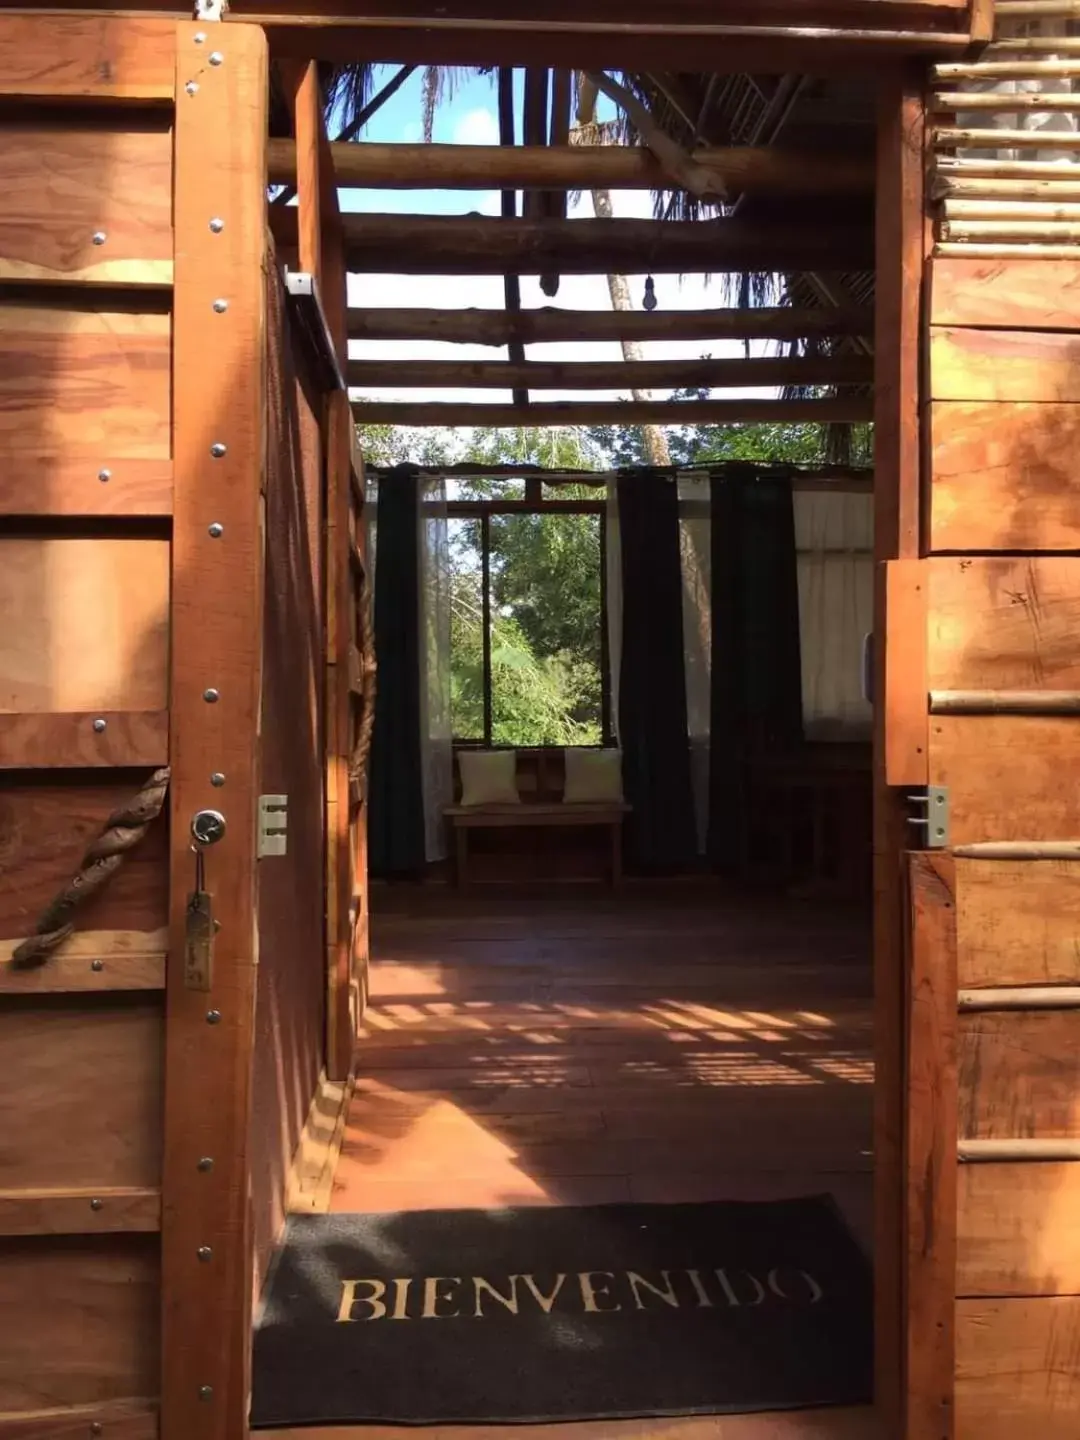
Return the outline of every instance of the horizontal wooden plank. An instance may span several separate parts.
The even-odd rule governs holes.
[[[28,970],[13,970],[8,962],[25,936],[0,939],[0,994],[20,995],[82,991],[159,990],[164,989],[168,930],[163,927],[154,931],[78,931],[53,953],[46,965]]]
[[[958,979],[961,988],[1008,985],[1056,985],[1080,983],[1080,864],[1067,861],[1008,862],[956,859]]]
[[[959,1166],[957,1288],[958,1296],[1020,1296],[1080,1294],[1080,1228],[1075,1219],[1080,1210],[1080,1163],[992,1164]]]
[[[24,1413],[16,1418],[0,1418],[0,1440],[84,1440],[88,1436],[101,1435],[113,1440],[159,1440],[159,1408],[150,1400],[137,1400],[127,1403],[68,1407]]]
[[[125,1232],[151,1233],[160,1229],[161,1196],[159,1190],[133,1187],[104,1187],[98,1190],[60,1191],[0,1190],[0,1236],[37,1235],[94,1234]]]
[[[939,258],[932,262],[930,277],[930,324],[938,326],[982,327],[987,328],[1080,331],[1080,253],[1075,260],[1045,261],[1019,259]]]
[[[168,648],[170,576],[170,547],[167,539],[82,539],[0,536],[0,613],[11,620],[0,640],[0,713],[18,714],[164,711],[168,704]],[[138,748],[160,754],[158,743],[147,746],[145,724]]]
[[[956,1310],[957,1358],[955,1405],[955,1440],[1074,1440],[1080,1430],[1080,1299],[1072,1297],[1024,1299],[1015,1298],[959,1300]]]
[[[958,1029],[959,1079],[959,1133],[964,1138],[983,1139],[1080,1137],[1080,1012],[1058,1011],[961,1014]]]
[[[1080,559],[1059,557],[978,557],[959,559],[940,557],[924,562],[929,599],[927,674],[930,691],[1080,691],[1080,651],[1075,640],[1080,627]]]
[[[950,823],[949,844],[955,846],[987,842],[1043,840],[1073,841],[1080,833],[1080,789],[1067,781],[1075,765],[1079,732],[1075,717],[937,716],[931,718],[929,782],[949,787]]]
[[[130,803],[145,777],[145,772],[113,774],[101,771],[90,781],[57,772],[20,773],[0,772],[0,939],[13,940],[32,933],[40,914],[75,874],[88,844],[100,835],[112,810]],[[156,932],[167,924],[166,822],[160,817],[105,885],[79,911],[79,931],[123,931]]]
[[[167,763],[169,750],[168,711],[162,710],[144,712],[106,711],[83,713],[62,713],[0,714],[0,769],[76,768],[105,766],[156,767]]]
[[[0,470],[0,516],[51,517],[169,517],[173,509],[173,469],[171,459],[119,459],[106,455],[98,461],[55,456],[43,467],[38,456],[11,456]]]
[[[0,191],[6,199],[0,215],[0,280],[27,283],[74,283],[168,287],[172,278],[172,145],[169,115],[148,115],[139,123],[125,123],[113,115],[96,118],[15,121],[0,126]]]
[[[174,20],[122,15],[113,17],[60,15],[40,16],[32,13],[0,17],[0,96],[24,100],[157,102],[171,104],[175,96],[175,66],[176,30]]]
[[[87,460],[98,470],[116,459],[165,460],[171,455],[171,322],[167,312],[120,309],[115,298],[107,307],[70,308],[52,301],[47,306],[12,300],[0,304],[0,448],[7,457],[40,464],[57,456],[68,462]]]
[[[74,1406],[103,1406],[158,1394],[159,1272],[156,1237],[140,1235],[104,1236],[84,1237],[26,1237],[0,1240],[0,1332],[5,1338],[0,1350],[0,1425],[26,1420],[43,1411]],[[50,1439],[63,1430],[45,1430]]]
[[[0,1073],[9,1078],[0,1090],[0,1191],[33,1189],[73,1191],[101,1186],[152,1189],[160,1185],[163,1022],[160,998],[138,994],[83,996],[40,996],[21,1001],[6,997],[0,1012]]]
[[[1070,333],[932,327],[930,333],[930,399],[937,401],[1077,402],[1080,398],[1080,336]]]
[[[1072,458],[1080,446],[1080,407],[1069,404],[1021,404],[941,402],[930,405],[931,462],[929,544],[931,551],[1044,550],[1080,550],[1080,489],[1075,485]]]

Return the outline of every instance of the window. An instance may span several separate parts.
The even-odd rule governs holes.
[[[607,654],[606,593],[604,570],[606,507],[596,490],[544,499],[537,481],[530,481],[522,499],[501,495],[451,500],[447,505],[451,592],[451,689],[454,739],[489,745],[601,745],[611,734]]]

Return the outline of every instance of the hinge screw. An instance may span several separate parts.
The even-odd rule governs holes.
[[[210,784],[216,788],[221,788],[226,783],[226,778],[224,772],[214,772],[210,778]]]
[[[98,959],[93,959],[90,967],[93,972],[99,973],[105,970],[104,960]]]
[[[197,1163],[197,1170],[202,1173],[208,1173],[212,1171],[214,1163],[212,1157],[201,1157]]]
[[[208,1024],[212,1025],[216,1025],[220,1023],[222,1018],[221,1012],[215,1009],[213,1009],[207,1012],[206,1019]]]
[[[228,308],[228,301],[222,297],[213,301],[213,305],[212,307],[215,313],[221,314],[226,312]]]
[[[105,245],[107,237],[105,232],[101,231],[95,231],[92,236],[92,243],[96,246]]]
[[[185,90],[188,95],[193,97],[197,94],[199,90],[198,82],[191,80],[185,83]]]
[[[199,1400],[203,1402],[209,1402],[213,1397],[213,1388],[208,1385],[204,1385],[199,1388]]]
[[[98,1212],[102,1210],[104,1204],[103,1200],[97,1197],[95,1197],[90,1200],[90,1207],[92,1211]]]
[[[111,479],[111,471],[107,468],[101,468],[98,473],[98,478],[100,482],[105,483]]]
[[[224,529],[223,525],[218,522],[212,522],[208,527],[208,533],[211,538],[219,538],[223,535]]]
[[[212,687],[208,687],[203,693],[203,698],[206,703],[216,703],[219,698],[219,691]]]
[[[214,442],[210,448],[210,453],[213,458],[223,458],[227,453],[227,446],[221,442]]]
[[[210,66],[219,66],[223,63],[224,57],[222,53],[215,51],[210,54],[209,59]]]
[[[99,717],[94,720],[92,727],[95,733],[103,733],[107,727],[107,723],[105,719]]]
[[[224,228],[224,221],[217,217],[213,217],[209,223],[209,227],[212,232],[216,234],[222,232]]]
[[[212,1250],[210,1246],[203,1245],[198,1248],[197,1253],[198,1260],[203,1263],[208,1263],[212,1258]]]

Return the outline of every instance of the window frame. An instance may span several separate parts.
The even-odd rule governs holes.
[[[493,744],[493,712],[491,646],[491,519],[502,515],[595,514],[599,517],[600,590],[601,742],[595,749],[609,748],[615,744],[612,705],[607,572],[607,499],[550,498],[543,495],[543,477],[526,477],[524,497],[453,500],[445,502],[446,520],[479,520],[481,524],[481,550],[483,691],[484,732],[482,737],[463,737],[452,734],[454,748],[506,749],[510,748],[547,749],[556,747],[540,746],[502,746]]]

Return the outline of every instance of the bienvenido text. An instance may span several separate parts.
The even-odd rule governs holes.
[[[797,1269],[771,1269],[758,1276],[744,1269],[665,1269],[648,1275],[630,1271],[585,1271],[538,1275],[524,1273],[492,1278],[477,1276],[436,1276],[342,1279],[337,1322],[504,1317],[573,1312],[596,1315],[626,1311],[653,1311],[661,1314],[694,1309],[747,1309],[773,1305],[816,1306],[824,1297],[823,1288],[808,1271]]]

